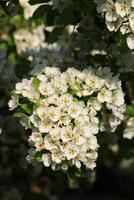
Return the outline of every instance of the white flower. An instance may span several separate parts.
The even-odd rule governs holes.
[[[64,153],[68,161],[69,160],[70,160],[76,157],[77,157],[78,153],[79,155],[80,150],[79,146],[72,143],[67,143],[64,149],[65,152]]]
[[[76,157],[73,161],[73,164],[79,169],[81,167],[81,163]]]
[[[120,90],[116,90],[113,95],[113,99],[112,102],[117,106],[122,106],[124,103],[124,94],[121,89]]]
[[[48,79],[47,78],[44,74],[38,74],[37,77],[40,81],[45,82],[47,83]]]
[[[106,16],[105,14],[106,21],[110,22],[117,21],[118,20],[118,16],[115,9],[115,4],[111,1],[109,1],[109,2],[105,4],[106,12]]]
[[[133,10],[129,16],[129,21],[132,32],[134,32],[134,12]]]
[[[75,125],[78,127],[88,123],[89,121],[89,116],[87,115],[79,115],[79,117],[75,119]]]
[[[97,100],[99,99],[91,99],[93,100],[88,100],[87,105],[88,106],[91,108],[92,108],[97,111],[99,111],[101,108],[101,102]]]
[[[56,92],[56,93],[61,94],[65,93],[65,91],[66,93],[68,88],[66,78],[63,74],[59,75],[58,75],[54,77],[52,83]]]
[[[126,140],[127,139],[131,140],[134,136],[134,127],[129,127],[125,129],[123,136]]]
[[[47,113],[46,108],[41,106],[42,107],[38,107],[36,111],[36,113],[39,117],[42,121],[43,120],[46,119],[46,115]]]
[[[27,89],[25,88],[28,84],[29,86],[29,80],[25,79],[23,79],[22,82],[18,82],[16,85],[15,90],[16,88],[16,93],[19,94],[21,94],[24,89],[24,88]],[[31,82],[31,81],[30,80],[30,82]]]
[[[53,140],[52,139],[49,135],[47,135],[44,137],[44,141],[45,149],[46,149],[50,151],[55,150],[53,149],[57,149],[57,142]]]
[[[48,99],[44,99],[39,101],[39,103],[40,107],[44,107],[44,109],[43,109],[44,111],[46,107],[47,108],[50,102],[49,101],[49,97]]]
[[[54,107],[52,106],[48,108],[48,113],[47,114],[50,119],[54,122],[58,121],[60,119],[61,115],[61,109],[58,107]]]
[[[15,93],[18,94],[22,94],[23,96],[28,98],[32,101],[34,101],[39,98],[39,92],[35,91],[35,90],[32,84],[32,80],[23,79],[22,82],[17,83],[16,85],[16,89]]]
[[[29,50],[31,53],[31,50],[37,51],[36,52],[40,50],[40,49],[43,45],[44,40],[45,38],[44,34],[44,30],[43,26],[38,26],[38,27],[31,32],[30,32],[28,28],[24,28],[18,29],[15,31],[13,36],[14,38],[17,51],[20,55],[21,52],[21,54],[25,52],[25,53],[29,55]],[[33,60],[33,57],[31,56],[29,56],[29,59]]]
[[[117,14],[121,16],[122,17],[124,17],[129,14],[131,10],[130,5],[131,7],[130,2],[130,0],[116,0],[115,5]]]
[[[60,96],[61,101],[61,105],[59,106],[64,107],[69,106],[72,102],[72,96],[68,94],[64,94]]]
[[[112,94],[111,91],[107,90],[109,89],[104,88],[102,89],[101,90],[98,94],[97,98],[101,103],[106,102],[111,102],[112,98]]]
[[[36,113],[34,111],[33,113],[29,118],[30,122],[32,122],[35,127],[38,128],[40,120]]]
[[[134,0],[131,0],[131,5],[134,9]]]
[[[45,167],[49,167],[51,164],[51,158],[50,154],[47,153],[42,155],[42,160]]]
[[[129,48],[133,50],[134,48],[134,34],[131,34],[127,36],[127,44]]]
[[[37,132],[32,132],[31,136],[29,138],[30,141],[37,142],[41,140],[42,138],[42,137],[41,133]]]
[[[77,129],[76,132],[75,130],[71,138],[71,139],[73,143],[80,146],[86,142],[86,138],[82,136],[81,137],[80,131],[79,133]]]
[[[45,67],[45,70],[44,71],[47,77],[55,77],[55,76],[60,74],[60,70],[58,68],[52,67],[53,68],[49,67]]]
[[[92,133],[90,129],[90,126],[85,124],[85,125],[78,127],[77,131],[79,135],[80,133],[82,136],[89,137],[93,134]]]
[[[130,117],[127,121],[127,126],[133,126],[134,128],[134,117]]]
[[[129,22],[126,22],[125,24],[124,22],[120,28],[120,31],[123,35],[126,34],[130,33],[131,31]]]
[[[94,160],[87,160],[86,164],[85,162],[86,167],[92,170],[96,167],[96,162],[95,164]]]
[[[53,95],[49,97],[48,97],[47,101],[49,104],[53,104],[59,106],[57,105],[61,105],[61,98],[56,94]]]
[[[58,123],[59,127],[61,125],[65,125],[65,126],[69,125],[71,121],[71,117],[65,114],[63,114],[60,118]]]
[[[85,81],[88,86],[92,88],[93,91],[100,89],[102,86],[100,81],[98,77],[93,75],[87,75],[86,80]]]
[[[71,103],[69,106],[68,110],[68,114],[73,118],[75,119],[76,118],[81,114],[82,109],[80,105],[76,103]]]
[[[35,143],[35,145],[36,151],[40,151],[44,149],[45,149],[45,145],[43,139],[41,139],[41,140]]]
[[[60,128],[58,127],[54,127],[56,128],[52,128],[49,133],[50,133],[51,138],[53,141],[60,140]]]
[[[13,110],[17,108],[18,104],[18,100],[17,96],[13,96],[11,97],[12,99],[8,102],[9,110]]]
[[[41,94],[45,96],[49,96],[55,93],[55,91],[51,83],[41,82],[39,86],[39,91]]]
[[[53,150],[52,151],[52,152],[51,156],[53,161],[58,164],[61,163],[61,162],[63,158],[63,154],[61,150],[59,149],[55,149]]]
[[[98,125],[94,119],[94,122],[89,123],[90,130],[92,133],[93,134],[97,134],[99,132],[99,128]]]
[[[42,121],[41,119],[39,123],[39,127],[38,127],[40,132],[43,133],[45,132],[46,133],[50,131],[52,127],[52,121],[51,123],[50,119],[48,119],[47,115],[46,117],[43,117]]]
[[[82,146],[82,150],[81,151],[85,152],[90,149],[92,150],[96,150],[98,147],[98,145],[97,140],[95,136],[91,135],[88,139]]]
[[[117,20],[119,21],[114,22],[110,22],[106,21],[106,24],[109,31],[115,31],[116,32],[120,27],[122,23],[122,19]]]
[[[124,131],[123,136],[125,139],[129,139],[129,140],[133,138],[134,136],[134,117],[130,117],[127,121],[127,125],[125,130]]]
[[[61,130],[61,138],[63,142],[69,142],[67,141],[71,140],[71,138],[73,134],[73,132],[71,126],[66,126],[68,127],[63,127]]]

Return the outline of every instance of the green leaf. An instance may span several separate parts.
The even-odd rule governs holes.
[[[28,128],[32,128],[31,127],[28,116],[23,113],[17,112],[15,113],[14,113],[13,117],[19,118],[21,123],[24,124],[22,125]]]
[[[127,114],[131,116],[134,116],[134,105],[132,104],[130,105],[128,105],[127,108]]]
[[[50,9],[47,14],[45,21],[45,24],[48,26],[53,26],[55,23],[55,19],[57,15],[58,17],[59,13],[57,10]]]
[[[40,162],[42,161],[42,157],[41,159],[42,155],[42,154],[43,153],[40,152],[36,153],[35,158],[35,160],[36,160]]]
[[[40,85],[40,80],[36,77],[34,77],[32,81],[33,84],[36,91],[37,90],[38,92],[39,83]]]
[[[17,112],[13,114],[13,117],[20,118],[24,118],[28,116],[23,113]]]
[[[51,1],[49,0],[29,0],[29,4],[32,5],[43,3],[46,3]]]
[[[32,111],[29,105],[24,103],[24,104],[21,105],[21,107],[26,113],[31,115],[32,113]]]
[[[44,17],[44,15],[48,13],[48,12],[51,8],[51,6],[49,5],[42,5],[38,8],[37,8],[33,14],[33,18],[36,19],[38,19]]]
[[[22,28],[20,27],[24,26],[24,21],[22,16],[21,15],[18,15],[14,16],[12,19],[11,17],[11,22],[16,28],[17,29]]]

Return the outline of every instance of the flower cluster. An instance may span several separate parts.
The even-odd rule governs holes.
[[[126,41],[127,39],[127,44],[130,49],[134,49],[134,0],[116,0],[115,2],[112,0],[102,0],[102,1],[98,3],[98,8],[97,6],[98,12],[105,14],[105,18],[107,27],[109,30],[110,31],[115,31],[115,32],[119,29],[122,34],[127,36]]]
[[[134,117],[129,117],[126,123],[126,125],[127,125],[125,130],[124,131],[123,137],[130,140],[131,139],[134,137]]]
[[[31,127],[32,133],[29,138],[29,142],[32,148],[29,153],[28,160],[32,160],[37,154],[40,155],[40,159],[46,167],[50,166],[54,169],[61,169],[66,170],[72,166],[79,168],[83,165],[89,169],[93,169],[95,166],[95,162],[97,158],[97,152],[98,146],[96,135],[99,131],[109,130],[114,131],[124,118],[123,114],[125,109],[124,104],[124,95],[121,88],[121,83],[118,77],[113,75],[109,68],[102,68],[94,69],[90,67],[82,71],[82,72],[73,68],[68,68],[65,72],[61,72],[58,68],[54,68],[46,67],[43,72],[34,77],[29,80],[23,78],[22,82],[17,83],[12,100],[9,101],[10,110],[14,110],[18,107],[18,112],[20,112],[20,108],[26,112],[23,115],[27,113],[27,121],[21,123],[27,127]]]
[[[44,31],[44,30],[43,26],[38,26],[38,27],[31,32],[30,32],[28,28],[23,28],[19,29],[16,31],[15,31],[13,36],[14,38],[15,43],[17,50],[18,53],[32,53],[33,49],[35,51],[36,49],[36,52],[40,50],[41,47],[43,47],[44,43],[43,43],[45,38]]]

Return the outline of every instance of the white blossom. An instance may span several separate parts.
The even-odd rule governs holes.
[[[115,3],[116,10],[117,14],[121,16],[122,17],[124,17],[130,13],[131,9],[131,7],[130,0],[117,0]]]
[[[124,131],[123,136],[125,139],[129,139],[129,140],[133,138],[134,136],[134,117],[129,117],[131,118],[128,118],[126,125],[126,127]]]
[[[51,156],[48,154],[43,154],[42,157],[42,159],[44,166],[49,167],[51,163]]]
[[[87,168],[92,169],[96,166],[97,152],[99,146],[97,140],[96,134],[107,129],[113,133],[124,118],[124,113],[125,109],[124,102],[124,95],[121,88],[121,83],[118,76],[114,76],[108,67],[101,68],[101,67],[94,69],[91,67],[81,72],[73,68],[69,68],[65,72],[61,73],[59,68],[51,68],[47,67],[35,77],[39,80],[39,85],[36,89],[33,83],[34,77],[29,80],[24,78],[21,82],[17,83],[15,89],[15,97],[21,105],[21,100],[32,103],[32,113],[28,115],[26,119],[32,129],[32,133],[29,137],[29,143],[35,150],[35,154],[33,157],[29,155],[28,159],[32,161],[36,153],[40,152],[42,164],[47,167],[51,166],[52,170],[59,169],[68,170],[73,164],[76,168],[80,168],[83,164]],[[20,105],[14,103],[14,108],[16,108]],[[109,110],[109,116],[104,116]],[[100,120],[99,116],[103,118]]]
[[[128,34],[127,40],[127,44],[129,48],[133,50],[134,48],[134,34],[130,34],[129,36]]]
[[[133,7],[134,9],[134,4],[133,0],[115,0],[115,2],[111,0],[107,0],[98,3],[99,11],[100,13],[104,13],[105,15],[106,24],[109,31],[115,31],[120,30],[121,33],[126,36],[127,44],[130,49],[134,49],[134,41],[133,37],[134,29],[134,14]]]
[[[9,110],[13,110],[17,108],[18,104],[18,98],[16,96],[12,96],[12,99],[8,102]]]
[[[102,103],[105,102],[111,102],[112,96],[111,90],[110,92],[108,89],[104,88],[103,87],[99,93],[98,94],[98,98],[97,96],[98,100]]]

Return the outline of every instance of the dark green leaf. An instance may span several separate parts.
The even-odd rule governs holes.
[[[58,17],[59,13],[59,12],[55,10],[52,9],[48,11],[45,22],[47,26],[51,26],[54,25],[55,19],[57,15]]]
[[[77,19],[75,15],[74,14],[73,8],[72,10],[70,7],[62,11],[62,13],[57,17],[56,22],[57,25],[68,25],[68,24],[72,25],[76,25],[77,21]]]
[[[62,33],[63,29],[63,27],[60,27],[56,28],[52,31],[47,39],[48,44],[49,43],[53,43],[57,41],[59,37]]]
[[[33,14],[33,18],[36,19],[38,19],[44,17],[44,15],[48,13],[48,12],[51,8],[51,6],[49,5],[42,5],[38,8],[37,8]]]
[[[21,105],[21,107],[26,113],[31,115],[32,113],[32,111],[29,105],[24,103],[24,104]]]

